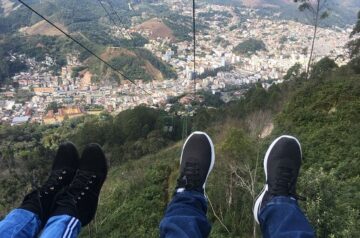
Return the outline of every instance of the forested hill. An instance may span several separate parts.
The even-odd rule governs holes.
[[[60,1],[56,0],[32,1],[25,1],[30,6],[92,51],[108,60],[112,65],[134,80],[141,79],[145,81],[154,80],[173,79],[177,77],[174,69],[168,64],[143,47],[150,40],[146,37],[130,30],[132,18],[142,19],[143,8],[137,11],[129,9],[128,0],[114,1],[111,5],[105,2],[101,4],[97,1],[83,0],[79,1],[75,0]],[[23,54],[27,57],[42,62],[46,56],[51,56],[55,61],[55,66],[51,69],[58,73],[62,66],[66,65],[66,55],[71,54],[76,55],[80,61],[94,76],[95,82],[99,77],[106,80],[110,78],[119,81],[120,79],[86,51],[67,38],[60,32],[17,1],[7,0],[0,0],[0,84],[9,81],[12,76],[24,69],[24,65],[19,65],[9,62],[10,53]],[[145,4],[143,7],[148,7],[147,14],[153,16],[158,14],[159,8]],[[128,29],[125,33],[122,29]]]
[[[296,71],[289,72],[289,80],[281,85],[273,85],[268,91],[257,85],[249,90],[245,98],[219,108],[206,109],[205,105],[192,105],[199,108],[188,124],[188,130],[206,130],[215,141],[217,159],[214,171],[210,177],[207,190],[211,204],[208,214],[213,226],[211,237],[252,237],[254,224],[251,210],[254,198],[261,189],[263,180],[261,161],[268,146],[273,138],[284,133],[297,136],[302,144],[305,159],[299,180],[298,193],[308,198],[301,204],[315,229],[318,237],[357,237],[360,218],[359,217],[360,149],[360,75],[354,71],[354,65],[338,67],[329,59],[325,59],[315,65],[309,80],[304,80],[304,75]],[[110,173],[102,191],[97,216],[93,223],[82,231],[82,237],[130,237],[158,237],[158,225],[167,204],[171,198],[178,174],[178,161],[180,154],[183,121],[180,116],[172,115],[165,112],[143,107],[125,111],[115,117],[105,114],[66,121],[61,127],[30,125],[18,127],[0,127],[1,149],[0,209],[2,217],[13,207],[17,206],[25,193],[44,179],[58,144],[65,140],[71,140],[77,144],[80,151],[88,142],[98,142],[103,146],[110,161]],[[250,176],[254,176],[256,170],[256,183],[252,185]],[[251,187],[241,186],[240,177]],[[258,227],[256,236],[260,237]],[[174,130],[168,130],[170,125]]]
[[[260,13],[273,15],[275,13],[279,13],[280,18],[290,19],[294,19],[303,22],[308,22],[309,19],[303,16],[297,9],[298,5],[292,0],[206,0],[207,2],[235,6],[243,6],[258,9]],[[341,27],[354,24],[356,21],[356,14],[360,6],[360,2],[356,0],[326,0],[326,5],[330,7],[328,9],[331,17],[327,21],[326,27],[331,26],[339,26]]]
[[[79,1],[41,1],[36,0],[32,1],[24,1],[34,9],[51,20],[57,23],[61,23],[67,31],[72,32],[77,31],[82,27],[84,31],[88,30],[98,25],[99,29],[97,30],[102,30],[99,26],[99,19],[105,15],[100,5],[95,1],[85,1],[87,0]],[[5,5],[3,0],[2,1],[2,12],[0,15],[2,19],[0,26],[0,32],[5,33],[17,31],[22,27],[28,26],[29,27],[43,20],[16,1],[7,0],[7,8],[4,7]],[[129,21],[124,20],[124,24]]]

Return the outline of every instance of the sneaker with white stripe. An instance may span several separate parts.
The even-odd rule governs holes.
[[[57,194],[62,192],[72,181],[77,170],[79,165],[79,157],[78,152],[74,144],[67,142],[60,145],[56,154],[52,167],[50,175],[45,183],[39,188],[26,195],[20,207],[21,208],[32,212],[38,215],[44,226],[51,213],[54,203],[55,198]]]
[[[176,191],[181,192],[186,190],[191,191],[191,190],[200,192],[205,193],[206,182],[209,175],[213,168],[215,161],[215,154],[213,142],[207,134],[203,132],[193,132],[187,139],[184,144],[180,160],[180,175],[177,181]]]
[[[297,200],[298,199],[304,199],[296,194],[296,185],[302,160],[302,152],[300,142],[294,136],[283,135],[274,140],[267,151],[264,160],[264,167],[266,182],[262,191],[257,198],[254,205],[253,212],[254,217],[257,223],[259,223],[259,216],[260,212],[273,197],[278,196],[287,196]]]

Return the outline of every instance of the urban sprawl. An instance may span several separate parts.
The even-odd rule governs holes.
[[[194,90],[194,80],[192,48],[192,41],[177,42],[167,37],[152,37],[151,29],[138,28],[134,23],[134,27],[127,29],[114,29],[114,34],[123,37],[135,31],[151,40],[144,47],[164,61],[172,66],[178,75],[177,79],[156,80],[149,82],[135,80],[136,85],[124,80],[119,85],[91,82],[92,74],[88,71],[82,72],[78,77],[73,77],[73,69],[82,65],[79,61],[76,53],[67,56],[67,65],[62,68],[60,76],[47,70],[54,64],[54,60],[49,54],[43,62],[38,62],[23,55],[11,53],[9,60],[21,60],[29,66],[28,70],[13,76],[12,80],[19,85],[18,91],[33,93],[29,101],[17,103],[15,99],[15,89],[11,87],[3,87],[0,102],[0,118],[2,122],[14,125],[30,122],[49,124],[59,123],[66,119],[88,114],[99,113],[104,110],[115,114],[142,104],[167,110],[171,107],[168,99],[184,95],[180,103],[186,104],[193,99],[191,94]],[[232,7],[213,5],[203,5],[198,10],[197,14],[215,12],[211,18],[198,17],[198,23],[208,25],[207,34],[197,31],[196,64],[196,75],[200,75],[205,72],[231,66],[231,70],[220,72],[217,75],[195,80],[195,85],[197,92],[203,90],[221,94],[224,101],[229,101],[242,95],[244,86],[261,82],[264,88],[283,82],[283,77],[291,66],[298,62],[305,68],[309,57],[312,31],[312,26],[289,20],[280,20],[275,16],[261,17],[257,14],[257,10],[243,8],[237,11]],[[340,56],[346,54],[344,46],[348,40],[350,29],[332,28],[320,28],[318,35],[315,50],[315,61],[327,56],[335,60],[340,65],[347,63]],[[251,55],[238,55],[233,52],[234,47],[248,39],[260,39],[266,44],[266,50],[259,51]],[[180,1],[172,4],[171,10],[186,16],[191,16],[192,12],[191,6]],[[62,106],[57,112],[48,109],[50,104],[55,102]],[[215,14],[220,11],[227,14]],[[172,51],[175,45],[177,52]],[[151,19],[157,21],[161,19]]]

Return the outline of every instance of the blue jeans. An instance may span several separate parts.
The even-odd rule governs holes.
[[[210,234],[211,226],[207,219],[206,215],[207,209],[207,202],[205,197],[202,193],[190,191],[183,191],[185,192],[176,193],[173,198],[166,211],[165,215],[160,224],[160,237],[173,238],[181,237],[184,238],[189,237],[193,238],[200,237],[206,237]]]
[[[283,196],[275,197],[271,200],[266,205],[260,212],[259,219],[262,233],[264,238],[268,238],[272,237],[281,238],[289,237],[294,238],[311,238],[315,237],[315,233],[313,229],[307,219],[303,213],[300,209],[296,200],[292,198]]]
[[[0,222],[0,238],[33,238],[37,237],[40,231],[41,227],[41,221],[37,215],[29,211],[21,209],[15,209],[6,216],[5,219]],[[81,224],[79,220],[73,217],[66,215],[52,216],[47,222],[43,231],[40,237],[43,238],[73,238],[77,237],[80,232]]]
[[[206,217],[207,206],[205,197],[201,193],[185,191],[181,193],[176,193],[168,207],[165,215],[160,224],[160,231],[161,237],[172,238],[182,238],[189,237],[193,238],[204,237],[208,237],[211,229],[211,226]],[[296,238],[301,238],[316,237],[313,230],[305,216],[300,209],[296,201],[289,197],[274,197],[262,210],[260,214],[260,220],[262,233],[264,238],[276,237],[277,238],[287,237]]]
[[[161,237],[173,238],[182,237],[207,237],[211,231],[211,226],[206,217],[207,207],[207,203],[204,195],[197,192],[184,191],[180,193],[176,193],[168,207],[165,215],[160,224],[160,231]],[[261,228],[264,238],[273,237],[279,238],[283,237],[302,238],[306,238],[315,237],[314,231],[305,216],[300,209],[296,201],[288,197],[275,197],[261,210],[259,219],[261,224]],[[18,209],[14,209],[0,224],[0,238],[29,238],[36,237],[40,230],[41,223],[37,215],[26,210]],[[80,232],[81,225],[78,219],[65,215],[50,217],[40,237],[43,238],[76,238]]]

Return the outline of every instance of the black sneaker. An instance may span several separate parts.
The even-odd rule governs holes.
[[[214,146],[210,138],[206,133],[202,132],[193,132],[187,139],[183,147],[181,156],[180,161],[180,176],[177,181],[176,191],[181,192],[185,190],[191,190],[200,192],[205,194],[205,188],[207,179],[210,173],[213,168],[215,160]]]
[[[75,146],[71,142],[67,142],[60,145],[59,147],[53,163],[51,173],[44,185],[25,196],[24,200],[19,208],[27,210],[37,214],[44,225],[51,212],[51,208],[54,203],[54,198],[57,193],[61,192],[64,188],[70,184],[72,180],[79,165],[79,157],[78,152]]]
[[[96,144],[90,144],[85,148],[81,157],[79,168],[72,182],[67,190],[56,198],[56,207],[52,216],[61,215],[67,215],[78,218],[83,226],[86,226],[92,220],[96,213],[100,191],[107,175],[107,171],[108,171],[106,158],[100,146]]]
[[[275,196],[288,196],[294,199],[304,199],[296,194],[296,185],[302,160],[302,154],[300,142],[295,137],[284,135],[274,140],[267,151],[264,160],[264,168],[266,179],[266,183],[262,191],[256,200],[253,211],[255,220],[259,223],[258,215],[263,207]]]

